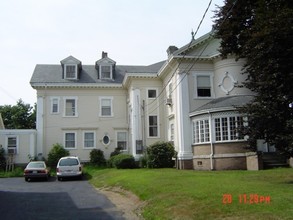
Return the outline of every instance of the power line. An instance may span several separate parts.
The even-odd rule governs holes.
[[[209,42],[207,42],[207,43],[201,52],[191,66],[186,72],[185,74],[174,88],[172,88],[172,94],[174,90],[175,90],[184,79],[186,76],[194,66],[196,63],[200,58],[200,57],[208,46],[209,44]],[[163,88],[159,95],[160,96],[164,91],[166,87],[169,83],[175,74],[186,54],[184,54],[179,64],[168,81],[167,83]],[[230,14],[230,13],[235,6],[238,0],[236,0],[230,8],[227,13],[224,19],[221,23],[220,25],[221,25],[226,21]],[[201,24],[203,20],[212,1],[210,1],[208,6],[197,29],[193,36],[194,37],[198,31]],[[164,103],[164,99],[156,108],[149,112],[149,114],[153,113],[156,110]],[[211,36],[214,34],[215,30],[212,30],[209,35]],[[192,40],[186,50],[188,50],[193,40],[192,38]],[[151,103],[149,104],[152,104],[155,100]]]
[[[150,105],[156,101],[163,93],[167,86],[170,82],[174,76],[177,70],[178,70],[186,55],[184,52],[182,59],[179,62],[179,63],[176,68],[172,74],[172,75],[167,82],[163,87],[161,91],[157,97],[150,103],[147,105]],[[210,0],[210,1],[204,13],[198,26],[196,30],[196,32],[192,32],[192,38],[189,44],[188,45],[186,50],[188,50],[191,46],[192,42],[193,44],[194,38],[198,32],[200,27],[201,26],[204,19],[212,2],[212,0]]]

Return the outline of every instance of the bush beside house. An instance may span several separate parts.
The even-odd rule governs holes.
[[[56,167],[58,162],[61,157],[69,156],[69,151],[65,149],[64,148],[61,144],[54,144],[52,149],[50,151],[48,155],[48,161],[47,163],[49,167]]]
[[[152,145],[150,145],[147,149],[147,167],[150,168],[169,168],[174,167],[174,161],[171,159],[175,156],[176,152],[172,144],[168,142],[157,142]]]
[[[90,153],[90,162],[92,165],[99,166],[105,166],[106,164],[106,160],[104,156],[104,152],[102,150],[98,149],[93,149]]]

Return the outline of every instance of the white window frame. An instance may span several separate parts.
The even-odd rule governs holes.
[[[6,141],[6,145],[7,153],[8,153],[9,149],[13,148],[9,146],[9,138],[15,138],[16,140],[15,152],[12,154],[19,154],[19,139],[18,135],[11,135],[7,136]]]
[[[99,67],[99,79],[113,79],[113,65],[101,64]],[[103,76],[103,72],[102,71],[103,67],[110,67],[110,78],[104,77]]]
[[[77,64],[64,64],[64,78],[67,79],[72,80],[77,79],[77,75],[78,75],[77,73],[78,69],[77,71],[78,67]],[[75,69],[74,76],[75,77],[68,77],[67,74],[67,68],[69,67],[73,67],[73,65]]]
[[[147,91],[146,97],[149,99],[156,99],[158,95],[158,89],[156,88],[147,88],[146,93]],[[156,96],[154,97],[149,97],[149,91],[152,91],[150,90],[155,90],[156,92]]]
[[[245,137],[244,136],[239,138],[239,134],[231,129],[235,126],[235,130],[236,129],[240,126],[245,126],[245,120],[243,116],[239,115],[228,115],[224,116],[224,115],[219,117],[215,117],[213,121],[214,123],[214,141],[218,143],[221,142],[231,142],[244,141],[245,139]],[[241,123],[242,121],[242,125],[239,125],[239,121],[237,120],[238,118],[242,118],[242,120],[240,120]],[[235,120],[235,125],[233,124],[234,125],[231,124],[232,120],[233,117]],[[224,131],[225,133],[227,135],[224,135]],[[226,125],[228,126],[224,126],[224,124]],[[219,125],[219,126],[217,125],[218,123]],[[215,122],[218,121],[220,122]]]
[[[112,117],[114,116],[113,111],[113,97],[112,97],[102,96],[104,97],[99,97],[99,104],[100,106],[99,117]],[[104,100],[110,100],[110,109],[111,107],[110,111],[110,115],[102,115],[102,107],[103,109],[102,102]]]
[[[160,137],[159,124],[159,116],[157,115],[148,115],[148,138],[159,138]],[[155,116],[157,117],[157,126],[156,124],[157,130],[157,136],[150,136],[150,127],[151,129],[150,124],[150,117],[152,117]]]
[[[85,130],[87,131],[83,131],[83,148],[86,149],[92,149],[96,148],[96,132],[91,130]],[[86,146],[85,141],[86,141],[85,136],[86,133],[92,133],[93,135],[93,146],[89,147]]]
[[[214,98],[214,94],[213,81],[213,77],[215,75],[211,72],[205,71],[201,71],[203,72],[195,72],[193,73],[194,81],[194,99],[209,99]],[[202,76],[206,77],[208,76],[210,80],[210,96],[198,96],[198,92],[197,79],[199,77]]]
[[[73,131],[65,131],[64,134],[64,146],[63,144],[64,148],[65,149],[76,149],[77,143],[77,132]],[[74,134],[74,147],[66,147],[66,134]]]
[[[193,144],[199,144],[206,143],[210,143],[211,136],[210,131],[210,125],[209,118],[200,118],[202,119],[197,119],[192,121],[192,140]]]
[[[50,98],[51,102],[51,112],[50,110],[51,114],[59,114],[60,112],[60,97],[52,97]],[[54,110],[54,100],[57,100],[57,111],[56,112],[52,111]]]
[[[63,116],[66,117],[78,117],[78,98],[76,97],[64,97],[64,112]],[[75,100],[75,104],[74,113],[73,115],[67,115],[67,111],[65,110],[67,110],[66,106],[67,100]]]
[[[122,151],[127,151],[128,149],[128,132],[124,130],[118,130],[120,131],[116,131],[116,145],[118,148],[118,142],[122,140],[119,140],[118,137],[118,133],[125,133],[126,141],[125,139],[126,144],[126,148],[121,150]]]

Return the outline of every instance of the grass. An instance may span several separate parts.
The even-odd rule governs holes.
[[[256,171],[193,171],[170,169],[130,169],[126,170],[110,169],[99,169],[87,166],[85,168],[87,175],[91,176],[90,181],[95,187],[118,186],[135,193],[142,200],[147,202],[143,212],[144,219],[269,219],[293,219],[293,169],[288,168]],[[232,200],[228,200],[231,194]],[[239,197],[242,201],[240,204]],[[252,199],[250,202],[250,195]]]
[[[13,171],[5,172],[5,170],[0,170],[0,178],[16,177],[23,177],[23,168],[21,167],[15,167]]]

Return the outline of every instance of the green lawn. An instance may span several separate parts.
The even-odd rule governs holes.
[[[134,193],[147,204],[144,208],[143,215],[145,219],[269,219],[293,219],[293,169],[288,168],[257,171],[193,171],[170,169],[136,169],[128,170],[106,169],[95,169],[91,167],[85,167],[86,171],[91,178],[90,182],[96,187],[115,186],[119,186]]]

